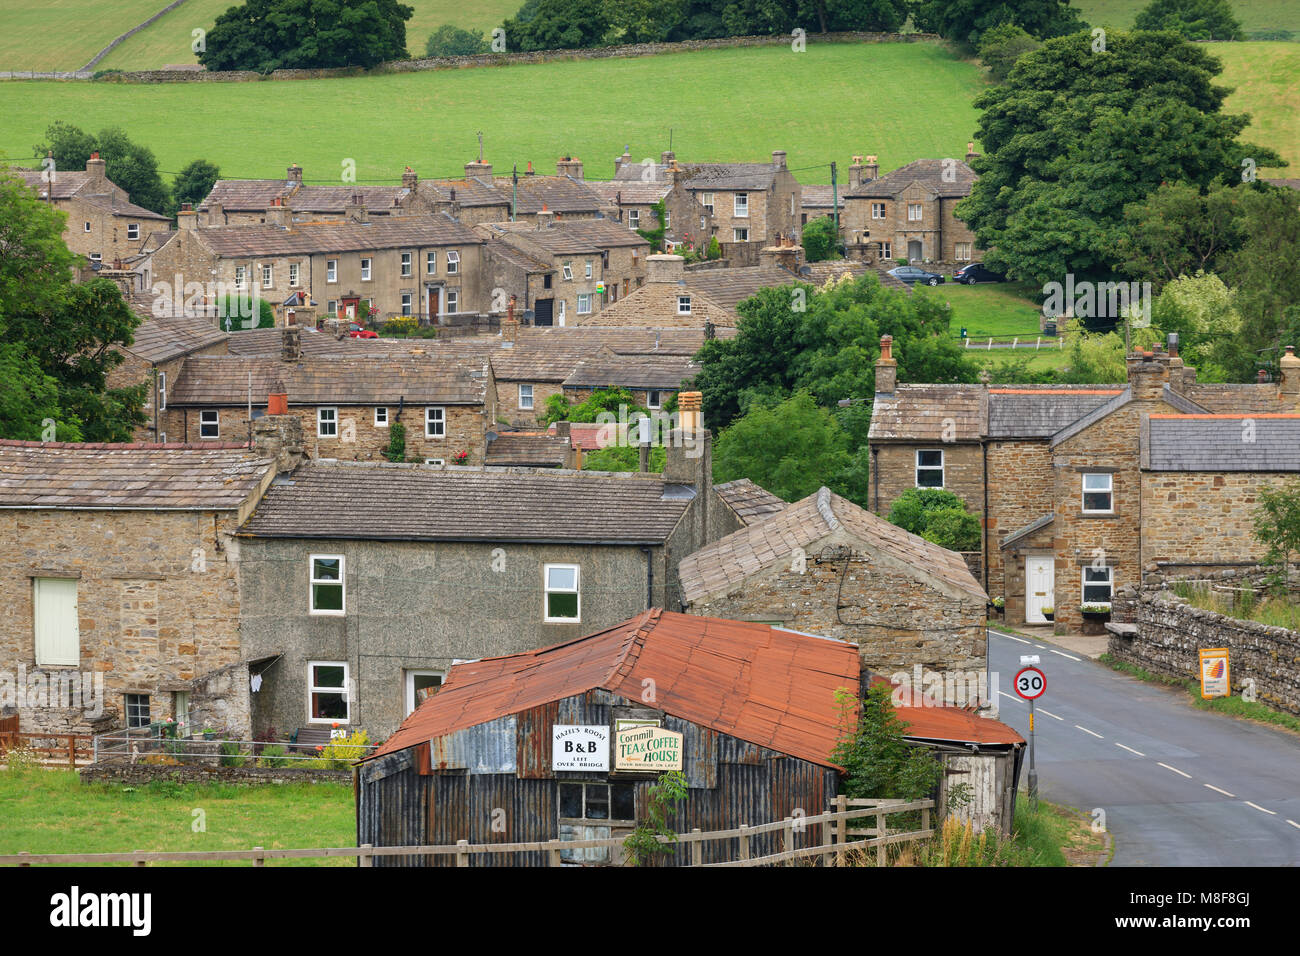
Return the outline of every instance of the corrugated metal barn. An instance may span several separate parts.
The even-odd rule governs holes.
[[[360,765],[358,779],[358,843],[390,846],[510,843],[623,837],[645,818],[647,793],[659,772],[617,770],[611,753],[607,770],[553,770],[556,727],[578,727],[612,742],[620,722],[657,722],[660,729],[681,734],[681,768],[690,789],[677,814],[676,832],[721,830],[826,812],[837,790],[838,771],[829,760],[842,725],[836,690],[859,693],[860,667],[855,644],[754,624],[652,610],[613,628],[546,649],[456,665],[440,692],[418,708],[376,754]],[[545,853],[470,854],[469,865],[546,865]],[[619,851],[577,849],[563,854],[567,863],[619,863]],[[738,858],[738,840],[705,842],[704,863]],[[375,865],[454,865],[454,857],[377,857]],[[751,838],[753,856],[776,852],[778,836],[767,834]],[[795,846],[811,845],[821,837],[816,826],[794,836]],[[662,861],[670,865],[688,862],[688,849],[679,846]]]

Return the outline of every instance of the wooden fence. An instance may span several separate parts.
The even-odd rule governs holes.
[[[697,829],[678,835],[676,842],[690,846],[692,866],[707,866],[702,863],[704,842],[738,839],[740,850],[736,860],[706,865],[712,867],[751,867],[810,860],[829,866],[842,853],[875,848],[876,865],[886,865],[888,845],[925,840],[935,835],[930,823],[935,801],[865,800],[837,797],[836,810],[810,817],[787,817],[781,821],[726,830],[703,832]],[[338,857],[356,858],[360,867],[371,867],[375,857],[412,855],[431,856],[455,855],[457,866],[468,866],[471,855],[529,852],[545,852],[550,866],[562,866],[561,854],[564,850],[622,846],[623,838],[472,845],[463,840],[454,845],[379,847],[368,845],[339,848],[252,849],[225,851],[134,851],[127,853],[78,854],[30,854],[0,855],[0,865],[12,866],[128,863],[139,867],[155,863],[196,863],[249,860],[254,867],[264,866],[267,860],[296,860]],[[781,832],[781,851],[761,857],[750,857],[750,840],[758,834]],[[921,814],[921,828],[890,833],[887,827],[889,815],[917,811]],[[815,826],[821,826],[821,844],[792,849],[794,834]],[[850,827],[853,821],[875,821],[873,828]],[[661,837],[660,842],[670,846],[674,841]]]
[[[46,762],[56,761],[75,768],[79,759],[84,763],[93,762],[93,736],[78,734],[62,734],[46,732],[19,732],[17,715],[0,719],[0,760],[11,750],[21,746],[34,751],[44,758]]]

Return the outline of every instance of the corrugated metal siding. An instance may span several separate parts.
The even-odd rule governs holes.
[[[550,768],[551,756],[551,727],[558,722],[559,701],[553,701],[517,714],[517,775],[522,778],[543,779],[554,778]]]
[[[358,839],[361,844],[369,843],[376,846],[391,846],[419,843],[424,839],[430,784],[439,777],[421,776],[407,754],[393,754],[394,758],[406,756],[405,760],[380,767],[378,763],[364,767],[358,785]],[[409,856],[375,858],[375,866],[390,866],[417,865],[420,861]],[[394,766],[402,763],[406,765],[394,771]]]
[[[432,740],[431,769],[466,769],[472,774],[514,773],[516,767],[517,719],[513,715],[466,729]]]

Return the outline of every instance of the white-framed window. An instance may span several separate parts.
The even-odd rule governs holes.
[[[431,670],[406,670],[405,675],[406,712],[408,716],[413,711],[424,701],[437,694],[445,678],[445,674],[441,671]]]
[[[734,195],[733,206],[733,214],[735,218],[748,218],[749,214],[748,197],[747,193],[738,193]]]
[[[699,200],[701,205],[707,210],[711,216],[714,212],[714,194],[710,192],[708,193],[701,193]]]
[[[444,407],[426,407],[426,429],[425,434],[426,438],[444,438],[446,434],[446,412]]]
[[[562,276],[565,281],[570,281],[573,279],[572,266],[572,262],[564,262],[562,268]]]
[[[74,578],[33,578],[33,617],[36,663],[38,667],[65,666],[77,667],[80,663],[78,596],[78,581]]]
[[[234,269],[234,275],[235,287],[241,290],[245,288],[247,283],[247,270],[245,266],[237,265]]]
[[[338,300],[331,299],[327,301],[327,314],[333,315],[337,315]]]
[[[446,262],[447,264],[446,271],[448,275],[454,275],[459,273],[460,256],[458,250],[448,250],[446,253]]]
[[[662,395],[660,390],[647,390],[647,409],[653,410],[661,408],[662,404]]]
[[[317,419],[318,437],[325,438],[337,437],[338,431],[338,412],[336,407],[320,407],[317,411]]]
[[[663,226],[665,230],[671,229],[671,211],[665,208],[663,219]]]
[[[384,406],[379,406],[374,409],[374,423],[375,427],[385,428],[389,426],[388,408]]]
[[[593,277],[593,260],[587,259],[585,262],[585,276],[588,280]]]
[[[892,244],[888,241],[882,241],[880,244],[881,248],[880,257],[883,259],[887,259],[892,258]]]
[[[544,564],[544,623],[574,623],[580,621],[580,566],[572,564]]]
[[[337,271],[338,259],[330,259],[326,261],[326,271],[327,277],[326,282],[333,283],[337,282]]]
[[[1109,607],[1112,601],[1113,593],[1113,568],[1109,566],[1097,567],[1089,564],[1082,569],[1082,604],[1100,604]]]
[[[411,277],[413,265],[412,258],[412,253],[408,252],[401,253],[400,274],[403,277]]]
[[[1114,512],[1113,503],[1113,475],[1109,473],[1082,473],[1082,511],[1087,514],[1110,514]]]
[[[298,287],[300,284],[300,265],[297,263],[289,263],[288,268],[289,287]]]
[[[273,285],[273,268],[270,264],[261,266],[262,288],[271,288]]]
[[[102,258],[101,253],[96,252],[91,254],[90,258],[92,262],[97,263],[101,262]]]
[[[311,554],[309,558],[309,610],[311,614],[336,615],[343,615],[346,609],[345,592],[345,559],[343,555]]]
[[[923,213],[922,204],[918,203],[908,203],[908,215],[907,217],[909,221],[920,221],[923,217]]]
[[[404,316],[409,316],[412,314],[413,302],[413,293],[405,292],[401,294],[401,314]]]
[[[639,229],[640,215],[640,211],[635,209],[628,210],[628,223],[631,230],[635,230]]]
[[[350,705],[348,687],[348,666],[347,662],[311,661],[308,665],[308,723],[350,723]]]
[[[520,384],[518,387],[518,407],[522,410],[532,410],[534,407],[534,386],[530,384]]]
[[[199,437],[202,439],[215,439],[220,437],[219,410],[201,410],[200,415],[200,420]]]
[[[883,202],[871,202],[871,219],[882,220],[886,218],[886,204]]]
[[[165,431],[160,433],[159,439],[160,443],[167,444],[167,434]]]
[[[133,223],[127,224],[127,238],[130,240],[139,240],[139,224]]]
[[[151,722],[150,707],[150,695],[138,694],[126,694],[124,697],[126,721],[129,729],[149,727]]]
[[[689,315],[692,311],[692,297],[689,295],[679,295],[677,298],[677,313],[680,315]]]
[[[749,228],[733,228],[733,241],[738,242],[749,242]]]
[[[159,411],[165,411],[167,398],[167,373],[164,371],[159,371],[157,375],[158,401]]]
[[[364,257],[360,259],[360,277],[362,281],[370,281],[372,270],[372,259],[368,257]]]
[[[972,244],[968,242],[959,242],[955,244],[955,259],[958,261],[970,261],[972,256]]]
[[[92,231],[92,224],[90,221],[86,221],[84,225],[84,232],[88,233]]]
[[[944,452],[940,449],[919,449],[916,453],[916,488],[944,488]]]
[[[592,309],[591,304],[592,297],[590,293],[579,293],[577,297],[577,313],[581,315],[591,313]]]
[[[427,252],[426,257],[426,274],[437,274],[437,252],[436,250]]]
[[[459,298],[459,290],[455,289],[446,289],[445,294],[446,303],[445,307],[446,313],[454,313],[458,312]]]

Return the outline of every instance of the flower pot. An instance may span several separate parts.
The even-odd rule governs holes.
[[[1043,616],[1047,622],[1054,622],[1054,612],[1044,612]]]

